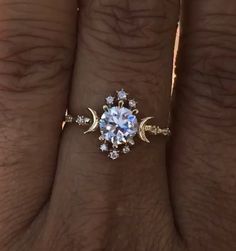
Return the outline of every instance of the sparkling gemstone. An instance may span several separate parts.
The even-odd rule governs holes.
[[[112,105],[114,103],[114,99],[116,99],[112,96],[108,96],[106,99],[106,103],[109,105]]]
[[[131,108],[135,108],[137,104],[138,103],[134,100],[129,100],[129,105]]]
[[[130,152],[130,148],[127,144],[126,146],[124,146],[122,150],[124,154],[126,154]]]
[[[121,100],[126,100],[127,99],[128,93],[126,93],[123,89],[117,92],[118,94],[118,99]]]
[[[76,124],[77,123],[80,125],[85,125],[89,123],[90,121],[90,119],[83,116],[77,116],[76,120]]]
[[[108,156],[113,160],[117,159],[119,156],[119,151],[117,150],[112,150],[109,154]]]
[[[114,106],[105,111],[101,117],[99,125],[102,136],[104,137],[106,141],[110,142],[115,145],[120,145],[126,143],[128,139],[132,138],[137,134],[138,128],[138,124],[136,116],[134,114],[133,115],[131,110],[125,107],[120,107]]]
[[[83,125],[84,123],[84,117],[82,116],[78,116],[76,120],[76,123],[80,124],[78,125]]]
[[[103,143],[100,147],[100,150],[103,152],[108,151],[108,145],[104,143],[104,145]]]
[[[83,117],[82,116],[78,116],[76,119],[76,123],[80,124],[79,125],[83,123]]]

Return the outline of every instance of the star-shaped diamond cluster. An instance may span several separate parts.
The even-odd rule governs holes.
[[[121,153],[126,154],[131,151],[131,146],[134,145],[134,137],[138,131],[138,123],[136,115],[139,111],[136,109],[137,103],[134,99],[128,99],[128,93],[123,89],[116,92],[115,96],[110,95],[105,99],[106,103],[103,108],[104,112],[100,119],[99,124],[101,135],[99,138],[102,142],[99,149],[103,152],[107,152],[109,157],[114,160],[118,158]]]

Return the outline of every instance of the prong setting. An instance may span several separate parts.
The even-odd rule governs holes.
[[[125,101],[121,100],[118,102],[118,106],[121,108],[124,106],[124,102]]]
[[[132,109],[132,113],[136,115],[140,112],[139,111],[138,109],[134,109],[133,111]]]
[[[109,109],[110,108],[106,105],[105,106],[104,104],[103,109],[106,113]]]
[[[128,138],[127,142],[129,142],[127,143],[131,145],[131,146],[135,145],[134,139],[132,138]]]

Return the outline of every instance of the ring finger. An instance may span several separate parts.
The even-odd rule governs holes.
[[[87,250],[106,247],[110,250],[133,250],[137,244],[142,249],[151,246],[157,234],[161,232],[160,239],[156,241],[155,246],[171,245],[170,238],[174,237],[174,226],[169,202],[165,163],[165,146],[166,142],[164,138],[155,138],[150,145],[139,142],[132,152],[115,161],[108,160],[98,149],[97,137],[92,134],[84,136],[80,128],[73,126],[66,127],[61,147],[58,171],[51,204],[52,217],[51,224],[60,228],[66,217],[68,224],[67,229],[75,234],[78,246]],[[178,1],[151,0],[145,1],[106,0],[81,1],[79,20],[79,35],[77,57],[69,107],[70,113],[75,114],[84,114],[89,106],[98,111],[105,97],[115,91],[123,88],[130,94],[137,99],[140,110],[140,117],[154,116],[160,126],[166,127],[168,123],[171,84],[173,49],[178,18]]]

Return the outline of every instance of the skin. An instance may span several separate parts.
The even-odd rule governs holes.
[[[176,0],[82,0],[78,3],[74,0],[27,0],[23,1],[0,0],[0,151],[0,251],[151,251],[236,251],[236,136],[236,4],[235,0],[184,0],[181,4]],[[83,135],[83,129],[73,125],[67,125],[62,132],[61,126],[66,108],[73,114],[86,114],[87,106],[100,112],[105,96],[123,87],[139,101],[140,117],[154,116],[161,127],[167,127],[170,111],[172,134],[170,141],[162,137],[151,137],[151,145],[139,141],[132,152],[116,161],[111,161],[98,150],[99,143],[95,134]],[[171,100],[171,82],[174,40],[179,16],[181,16],[181,27],[180,46],[176,70],[177,77],[173,95]]]

